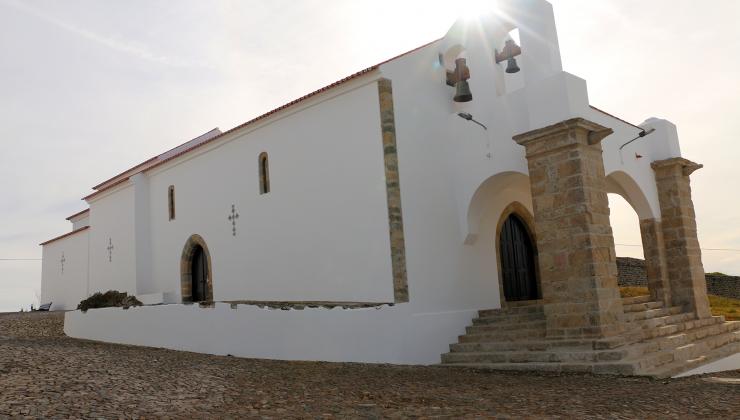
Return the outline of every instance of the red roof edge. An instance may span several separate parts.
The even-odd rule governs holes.
[[[87,212],[91,209],[87,208],[72,215],[66,218],[66,220],[70,220],[74,218]]]
[[[98,190],[82,198],[82,200],[86,200],[106,191],[113,187],[123,183],[129,180],[129,177],[125,177],[101,190]]]
[[[139,164],[120,173],[104,181],[99,184],[92,187],[93,190],[96,190],[107,183],[117,178],[126,173],[134,170],[151,162],[156,159],[159,156],[155,156]]]
[[[378,69],[380,64],[366,68],[353,74],[305,95],[267,112],[235,127],[220,134],[189,149],[184,150],[167,158],[160,161],[144,170],[146,172],[163,164],[219,139],[226,135],[262,120],[274,114],[284,110],[321,93],[325,92],[349,81]]]
[[[629,122],[612,114],[607,112],[592,105],[589,105],[589,107],[608,116],[609,116],[629,125],[641,130],[643,130],[643,128],[639,126]]]
[[[235,127],[181,152],[173,155],[154,164],[144,169],[144,172],[148,171],[203,146],[219,139],[228,134],[264,119],[276,113],[291,107],[305,100],[334,88],[342,84],[378,69],[382,65],[394,60],[422,49],[437,42],[443,38],[440,38],[403,53],[372,66],[357,72],[289,102],[252,119]],[[95,192],[83,198],[84,201],[127,180],[128,176]],[[100,184],[92,188],[95,189],[120,176],[141,166],[151,162],[153,159],[157,159],[158,155]]]
[[[89,226],[85,226],[67,233],[56,237],[41,243],[38,245],[42,246],[46,245],[50,243],[54,242],[72,235],[88,229],[91,227]]]

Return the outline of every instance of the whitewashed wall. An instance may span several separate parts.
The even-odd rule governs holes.
[[[51,310],[74,310],[81,300],[85,299],[88,295],[88,243],[90,230],[88,229],[47,244],[42,247],[42,275],[40,304],[52,302]],[[61,263],[62,253],[64,257],[64,271]]]
[[[68,220],[72,223],[72,230],[76,230],[81,228],[85,226],[89,226],[89,212],[86,212],[74,218]]]
[[[159,291],[180,293],[180,259],[187,239],[193,234],[200,234],[207,243],[212,260],[214,296],[216,300],[311,300],[393,302],[393,295],[386,195],[377,85],[370,80],[354,86],[339,97],[328,95],[311,102],[301,111],[224,140],[184,160],[150,172],[150,198],[153,277]],[[262,151],[269,154],[270,193],[259,194],[258,157]],[[167,192],[169,185],[175,185],[176,220],[168,221]],[[227,220],[233,204],[239,214],[236,237],[232,233],[232,224]]]
[[[90,269],[90,283],[89,290],[90,294],[112,290],[116,290],[132,294],[136,294],[136,264],[134,244],[134,235],[133,188],[127,183],[109,192],[104,193],[90,201],[90,222],[89,247]],[[114,248],[109,261],[109,238]]]

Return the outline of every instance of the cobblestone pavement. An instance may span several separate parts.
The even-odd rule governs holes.
[[[740,385],[736,384],[740,371],[689,378],[668,380],[600,376],[477,372],[452,368],[255,360],[92,342],[67,338],[62,335],[62,314],[0,314],[0,417],[85,418],[252,418],[408,418],[494,418],[548,417],[553,418],[740,418]],[[711,378],[734,378],[722,381]]]

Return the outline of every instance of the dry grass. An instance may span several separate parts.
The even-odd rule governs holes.
[[[740,320],[740,299],[736,299],[712,295],[709,295],[709,298],[712,314],[716,316],[725,316],[726,320]],[[646,295],[650,294],[647,287],[637,287],[629,286],[627,287],[620,287],[620,292],[622,297],[632,297]]]
[[[721,315],[725,316],[726,320],[740,320],[740,299],[736,299],[712,295],[709,295],[709,300],[713,315]]]
[[[623,298],[641,296],[646,295],[650,295],[647,287],[625,286],[627,287],[620,287],[620,293]]]

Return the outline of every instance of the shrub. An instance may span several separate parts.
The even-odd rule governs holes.
[[[87,298],[81,301],[77,308],[78,309],[84,312],[91,308],[122,307],[139,306],[143,304],[133,296],[128,296],[127,292],[119,292],[114,290],[110,290],[104,293],[98,292]]]

